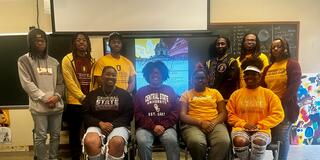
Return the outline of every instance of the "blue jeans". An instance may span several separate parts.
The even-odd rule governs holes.
[[[167,159],[170,160],[179,160],[180,158],[180,149],[178,143],[176,130],[172,128],[168,128],[162,135],[158,137],[163,146],[165,147]],[[152,158],[152,146],[154,141],[155,135],[153,135],[153,133],[148,130],[142,128],[138,128],[136,132],[136,137],[138,145],[139,155],[141,160],[151,160]]]
[[[286,120],[285,120],[279,124],[275,127],[271,129],[272,141],[274,143],[278,141],[280,141],[281,145],[280,144],[279,160],[287,160],[288,153],[289,149],[290,141],[290,137],[289,137],[292,125],[292,123]]]
[[[51,134],[50,135],[49,155],[49,159],[52,160],[57,160],[58,158],[58,150],[60,139],[61,122],[62,118],[62,113],[51,113],[53,114],[46,115],[42,115],[32,114],[35,126],[35,148],[36,152],[37,160],[42,160],[46,159],[46,145],[47,133]]]

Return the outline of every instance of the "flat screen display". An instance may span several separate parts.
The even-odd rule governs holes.
[[[188,89],[188,80],[187,82],[189,71],[189,65],[188,58],[189,48],[188,41],[184,38],[146,38],[144,39],[135,39],[135,66],[137,74],[136,79],[136,87],[140,88],[148,84],[143,75],[142,70],[147,63],[151,61],[155,61],[159,60],[163,62],[169,70],[169,78],[163,83],[173,87],[178,95],[181,95],[184,91]]]
[[[159,60],[163,62],[168,67],[169,71],[169,77],[164,83],[174,88],[175,92],[180,95],[185,91],[191,88],[191,84],[190,77],[195,68],[195,65],[200,62],[203,62],[209,58],[212,46],[217,36],[177,36],[163,37],[151,36],[138,38],[134,37],[128,37],[124,36],[123,40],[123,50],[121,54],[130,59],[134,63],[137,74],[136,77],[136,90],[148,84],[143,76],[142,69],[148,62],[153,61]],[[106,54],[110,53],[110,49],[108,46],[108,39],[104,37],[104,53]]]

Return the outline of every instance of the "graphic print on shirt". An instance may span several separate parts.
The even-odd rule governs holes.
[[[128,77],[130,76],[128,72],[124,71],[118,71],[117,79],[117,83],[120,83],[127,84],[129,80]]]
[[[89,93],[91,80],[91,69],[92,67],[91,60],[87,58],[79,57],[76,59],[75,60],[75,73],[79,82],[81,89],[82,92],[87,95]]]
[[[118,72],[121,71],[121,65],[116,65],[116,68]]]
[[[37,72],[41,75],[52,75],[53,73],[53,68],[43,67],[37,67]]]
[[[226,63],[222,63],[218,65],[217,70],[220,74],[221,73],[225,72],[227,68],[227,64]]]
[[[152,93],[145,96],[145,103],[150,106],[154,106],[153,107],[155,111],[154,112],[150,112],[149,111],[148,116],[152,117],[153,116],[166,116],[166,114],[165,112],[161,112],[161,107],[160,109],[159,104],[163,104],[165,105],[169,103],[169,96],[165,94],[161,93]]]
[[[109,96],[105,97],[101,96],[98,96],[96,100],[95,110],[100,111],[105,110],[103,111],[110,110],[115,110],[115,111],[119,110],[119,97],[115,96]]]
[[[254,114],[258,116],[264,114],[266,103],[264,98],[261,98],[264,96],[260,96],[258,95],[256,96],[249,96],[241,97],[241,100],[239,106],[239,110],[238,112],[239,116],[243,118],[244,115],[249,116],[247,115]],[[247,117],[247,119],[250,119],[250,117]],[[257,118],[260,119],[260,117]]]

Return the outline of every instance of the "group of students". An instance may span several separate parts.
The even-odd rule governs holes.
[[[82,145],[90,160],[105,159],[123,159],[127,150],[127,146],[130,135],[130,123],[135,116],[136,137],[140,159],[152,160],[152,146],[155,139],[162,143],[166,151],[167,159],[174,160],[180,159],[176,124],[181,121],[181,135],[187,146],[193,159],[224,159],[228,154],[230,147],[230,138],[228,128],[232,126],[231,139],[236,156],[240,159],[262,159],[267,145],[273,140],[281,140],[280,159],[286,159],[289,147],[289,131],[298,114],[296,95],[297,89],[300,84],[301,70],[299,64],[290,58],[288,43],[280,38],[273,41],[271,47],[270,66],[268,62],[268,57],[260,51],[259,41],[257,35],[251,33],[244,36],[241,52],[241,56],[235,59],[227,52],[231,42],[226,37],[218,37],[215,43],[215,52],[213,57],[203,64],[199,63],[192,75],[192,89],[185,91],[179,99],[172,87],[162,83],[169,78],[169,71],[165,64],[160,61],[148,62],[142,70],[144,78],[149,83],[132,95],[135,85],[135,70],[131,61],[121,55],[122,43],[120,33],[111,33],[109,37],[109,45],[111,49],[111,53],[101,57],[96,63],[91,56],[91,44],[88,36],[83,33],[77,33],[72,40],[72,51],[63,58],[61,68],[58,61],[48,55],[46,33],[39,29],[34,29],[29,32],[28,37],[29,52],[19,58],[18,63],[19,77],[23,88],[29,96],[29,104],[35,127],[35,146],[38,159],[57,159],[62,115],[64,109],[69,129],[69,141],[72,159],[79,159],[82,152]],[[48,132],[50,137],[49,155],[46,155],[45,143]],[[81,127],[83,123],[86,129],[85,135],[81,137]],[[63,98],[66,94],[67,108],[63,109]]]

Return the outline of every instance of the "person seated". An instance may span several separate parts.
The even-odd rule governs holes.
[[[141,160],[152,160],[152,147],[155,137],[159,140],[164,147],[166,151],[166,155],[168,160],[179,160],[180,158],[179,154],[180,150],[178,143],[177,134],[175,127],[178,121],[179,113],[179,107],[178,98],[174,90],[169,86],[162,83],[169,78],[168,69],[164,63],[160,61],[156,61],[154,62],[150,62],[146,64],[142,71],[145,79],[149,84],[149,85],[143,87],[138,90],[135,96],[135,118],[137,130],[136,135],[138,146],[139,155]]]
[[[85,126],[87,130],[84,136],[83,140],[85,152],[87,153],[90,160],[110,159],[115,160],[124,158],[124,154],[126,151],[126,147],[130,133],[129,127],[131,121],[133,117],[133,100],[129,93],[125,90],[115,86],[116,82],[117,73],[116,69],[110,66],[103,67],[103,69],[101,77],[102,81],[102,86],[92,91],[88,94],[84,100],[83,104],[84,110],[84,120]]]
[[[228,118],[228,122],[232,128],[231,136],[235,153],[240,160],[248,160],[246,159],[258,160],[263,159],[266,147],[270,142],[271,136],[271,132],[270,128],[277,126],[284,118],[284,112],[282,108],[281,102],[277,95],[270,90],[260,86],[261,69],[263,68],[263,62],[258,58],[249,58],[242,62],[241,68],[244,72],[244,79],[247,86],[236,91],[231,95],[227,104]],[[249,158],[249,147],[251,144],[251,153]]]
[[[190,90],[185,92],[180,99],[181,105],[180,119],[184,123],[181,128],[182,132],[182,136],[191,154],[192,159],[199,160],[206,159],[207,152],[208,150],[208,160],[221,160],[225,159],[229,150],[230,144],[230,140],[229,136],[228,131],[224,123],[227,117],[227,113],[224,100],[221,94],[216,89],[212,89],[207,87],[208,79],[208,75],[204,69],[198,68],[192,75],[192,80],[194,88]]]

